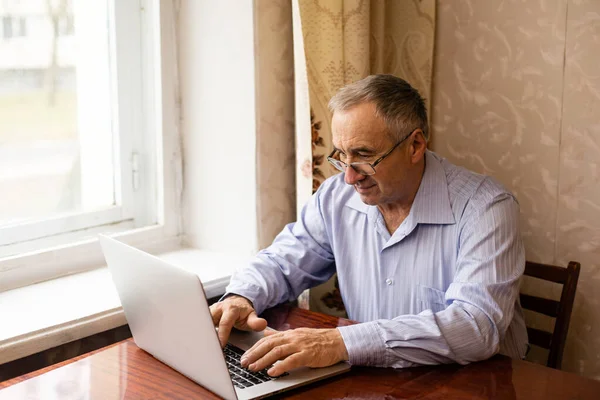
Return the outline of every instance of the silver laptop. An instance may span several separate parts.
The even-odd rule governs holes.
[[[197,275],[114,239],[100,235],[100,242],[136,345],[153,356],[212,392],[226,399],[252,399],[264,397],[321,379],[348,371],[350,367],[346,362],[325,368],[298,368],[279,378],[270,378],[265,371],[253,373],[238,366],[240,355],[262,337],[262,333],[233,331],[225,349],[221,349],[202,285]]]

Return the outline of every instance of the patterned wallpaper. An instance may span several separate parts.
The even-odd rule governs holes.
[[[433,149],[456,163],[497,178],[515,193],[521,205],[521,226],[529,260],[566,265],[569,260],[580,261],[582,268],[563,364],[565,370],[600,379],[600,166],[600,74],[598,56],[600,52],[600,0],[511,0],[499,2],[463,0],[454,2],[438,1],[433,86],[432,123]],[[526,278],[523,291],[559,296],[559,287]],[[528,314],[534,325],[549,326],[549,321]],[[532,351],[533,360],[542,356]]]

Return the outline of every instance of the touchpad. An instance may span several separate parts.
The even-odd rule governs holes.
[[[232,329],[230,336],[229,342],[233,345],[238,347],[243,350],[246,350],[253,346],[257,341],[264,337],[264,331],[259,332],[251,331],[243,331],[235,329]],[[267,327],[266,330],[274,331],[274,329]]]

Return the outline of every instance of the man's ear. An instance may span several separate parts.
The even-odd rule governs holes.
[[[415,164],[419,162],[423,159],[425,152],[427,148],[427,141],[422,130],[417,128],[412,134],[413,136],[411,144],[411,161]]]

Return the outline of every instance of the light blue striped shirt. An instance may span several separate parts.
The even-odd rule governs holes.
[[[518,302],[519,282],[524,270],[525,256],[518,223],[519,207],[514,197],[496,181],[456,166],[427,150],[425,172],[409,215],[391,236],[379,210],[362,202],[352,186],[345,184],[343,173],[326,180],[304,208],[298,221],[287,225],[271,246],[260,252],[251,264],[235,273],[226,292],[240,294],[252,301],[258,313],[281,302],[293,300],[304,290],[324,282],[337,271],[340,291],[349,317],[361,324],[339,328],[352,364],[362,365],[402,367],[456,362],[464,364],[488,358],[498,352],[514,357],[523,357],[527,347],[527,335],[521,308]]]

